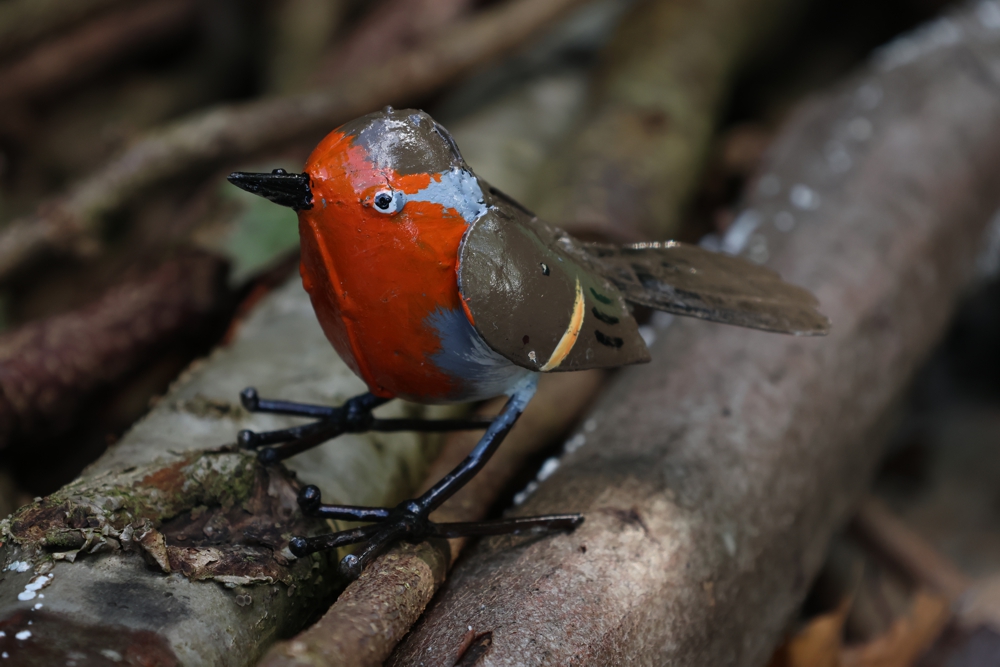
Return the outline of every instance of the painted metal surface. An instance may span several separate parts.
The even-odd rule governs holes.
[[[460,288],[477,331],[490,347],[518,366],[544,372],[620,366],[649,360],[648,352],[619,289],[568,251],[572,242],[568,235],[529,216],[519,209],[498,200],[488,214],[472,225],[464,240],[460,256]]]
[[[648,362],[650,357],[627,302],[719,322],[795,334],[824,334],[830,323],[815,310],[816,300],[806,291],[783,282],[777,274],[747,261],[672,242],[623,246],[584,244],[543,222],[517,202],[478,178],[465,162],[451,135],[425,112],[387,108],[342,125],[319,143],[301,174],[232,174],[232,183],[299,211],[302,251],[302,278],[324,331],[339,354],[376,396],[404,398],[428,403],[476,400],[510,392],[533,372],[571,371]]]
[[[630,302],[681,315],[763,330],[801,335],[821,335],[828,331],[830,324],[827,318],[816,310],[818,300],[807,290],[785,282],[775,271],[734,256],[708,251],[697,246],[672,241],[619,246],[604,244],[584,244],[582,249],[590,260],[593,269],[607,276],[619,287]]]

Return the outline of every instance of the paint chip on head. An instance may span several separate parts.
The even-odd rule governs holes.
[[[29,630],[24,630],[15,634],[15,638],[22,641],[29,639],[32,635],[32,632]]]

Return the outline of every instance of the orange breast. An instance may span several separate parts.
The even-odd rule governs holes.
[[[441,348],[441,341],[426,319],[437,311],[463,308],[457,285],[457,258],[459,245],[467,226],[464,219],[436,203],[410,201],[398,215],[388,217],[358,203],[370,189],[384,187],[389,178],[394,188],[414,194],[429,184],[431,175],[374,174],[359,150],[347,144],[345,139],[332,136],[318,146],[306,168],[313,178],[313,208],[299,212],[302,250],[301,274],[324,332],[345,362],[366,382],[373,393],[385,397],[400,397],[427,402],[446,400],[455,393],[458,379],[450,377],[430,360]],[[339,177],[335,170],[351,175],[355,178]]]

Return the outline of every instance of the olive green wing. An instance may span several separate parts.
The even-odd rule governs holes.
[[[459,257],[459,287],[476,330],[492,349],[518,366],[542,372],[611,367],[648,361],[650,357],[621,291],[606,278],[590,269],[569,237],[531,217],[526,211],[499,200],[482,217],[472,224],[464,237]]]
[[[798,335],[823,335],[829,331],[830,321],[817,310],[817,299],[807,290],[786,282],[774,271],[734,256],[708,251],[697,246],[675,242],[617,246],[606,244],[579,244],[593,269],[608,277],[621,291],[627,301],[672,313],[735,325]]]

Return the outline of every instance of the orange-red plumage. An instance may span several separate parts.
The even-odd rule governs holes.
[[[424,323],[432,313],[442,309],[463,311],[456,276],[458,248],[468,225],[461,215],[435,202],[409,201],[402,212],[392,217],[374,211],[371,202],[376,193],[387,188],[414,195],[440,176],[423,173],[402,175],[390,168],[374,168],[366,150],[343,132],[334,132],[318,145],[305,166],[312,182],[313,208],[300,211],[303,280],[323,329],[339,354],[379,397],[399,396],[427,401],[445,400],[456,392],[456,380],[429,361],[443,345],[435,330]]]

